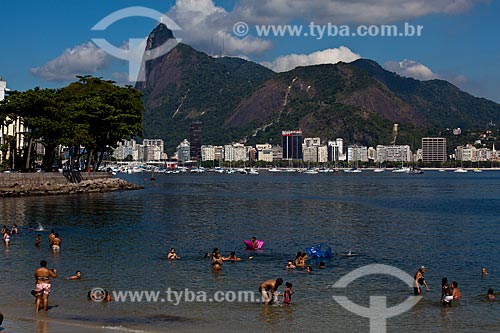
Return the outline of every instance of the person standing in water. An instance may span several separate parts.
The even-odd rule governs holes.
[[[421,284],[425,286],[427,291],[431,291],[430,290],[426,282],[424,276],[425,271],[426,273],[426,268],[425,266],[421,266],[415,274],[414,279],[414,295],[417,296],[422,294]]]
[[[48,308],[48,298],[51,291],[51,285],[50,278],[57,278],[57,269],[47,269],[47,261],[43,260],[39,262],[41,267],[36,270],[34,275],[36,283],[34,293],[36,297],[36,312],[38,312],[40,308],[40,305],[43,301],[43,306],[45,313]]]
[[[212,255],[211,263],[213,267],[212,269],[215,271],[218,271],[222,269],[223,258],[222,257],[219,251],[214,249],[215,251]]]
[[[42,242],[41,236],[42,235],[38,234],[35,240],[35,247],[40,247],[41,245],[41,240]]]
[[[168,252],[167,259],[170,260],[177,260],[181,258],[175,253],[175,249],[173,248],[171,248],[169,254]]]
[[[281,278],[277,278],[279,279],[273,280],[274,279],[264,281],[259,287],[259,291],[262,295],[265,301],[265,304],[271,304],[278,293],[277,292],[278,288],[283,284],[283,279]]]
[[[461,293],[458,287],[458,285],[457,281],[453,281],[452,284],[453,290],[452,297],[453,295],[453,300],[458,301],[461,299]]]
[[[54,237],[55,239],[55,233],[54,229],[51,229],[50,232],[49,236],[48,234],[49,247],[52,248],[53,242]]]
[[[59,252],[60,250],[61,240],[58,233],[55,233],[54,238],[52,240],[52,250],[55,252]]]
[[[6,248],[9,247],[10,241],[10,232],[7,228],[3,234],[3,238],[4,244]]]

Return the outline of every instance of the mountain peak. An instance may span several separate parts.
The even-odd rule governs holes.
[[[169,29],[165,24],[161,23],[149,34],[147,42],[146,51],[149,50],[155,49],[155,48],[160,46],[172,39],[175,40],[172,30]]]

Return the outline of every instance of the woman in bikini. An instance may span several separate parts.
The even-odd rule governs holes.
[[[50,278],[57,278],[57,269],[47,269],[47,263],[44,259],[40,263],[40,267],[36,270],[34,275],[36,283],[35,289],[32,293],[36,296],[36,312],[39,312],[40,304],[43,300],[43,308],[46,313],[48,306],[48,298],[51,291],[51,285]]]
[[[425,286],[427,291],[431,291],[430,290],[426,282],[424,276],[425,271],[426,273],[426,268],[425,266],[421,266],[417,272],[415,273],[414,280],[414,295],[417,296],[422,294],[421,285]]]

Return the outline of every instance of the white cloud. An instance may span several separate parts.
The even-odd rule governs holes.
[[[226,55],[245,54],[259,54],[267,50],[272,46],[270,41],[251,36],[247,36],[241,39],[232,35],[232,29],[235,19],[231,12],[227,12],[224,8],[215,6],[212,0],[177,0],[176,3],[167,14],[171,18],[183,29],[175,32],[176,37],[182,38],[182,42],[213,55],[218,55],[222,53]]]
[[[384,66],[385,68],[402,76],[414,78],[420,80],[426,80],[437,79],[441,77],[436,74],[428,67],[422,64],[412,60],[406,59],[400,62],[390,61],[385,63]]]
[[[77,75],[86,75],[95,73],[99,70],[108,67],[108,55],[103,50],[98,48],[91,42],[87,42],[70,49],[66,49],[63,54],[44,65],[44,66],[32,68],[31,73],[36,76],[48,81],[69,81],[74,80]]]
[[[305,20],[324,22],[343,23],[347,22],[356,23],[383,23],[394,22],[406,19],[411,19],[431,14],[454,14],[466,11],[477,4],[490,2],[487,0],[436,0],[432,1],[418,0],[359,0],[355,1],[349,0],[265,0],[241,0],[236,4],[233,14],[240,17],[248,22],[273,23],[278,24],[296,19],[298,15]]]
[[[344,46],[340,46],[339,48],[327,49],[322,51],[318,51],[310,54],[293,54],[279,57],[271,62],[264,62],[261,64],[277,72],[284,72],[293,69],[298,66],[305,66],[323,64],[334,64],[340,62],[344,62],[348,63],[356,60],[360,58],[360,55],[353,52],[348,48]]]
[[[402,76],[416,79],[424,81],[429,80],[435,79],[446,80],[459,87],[464,87],[468,84],[468,79],[463,75],[451,76],[453,75],[443,75],[435,73],[427,66],[412,60],[406,59],[400,62],[390,61],[385,63],[384,66],[387,70],[394,72]]]

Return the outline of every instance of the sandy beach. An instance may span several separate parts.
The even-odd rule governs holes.
[[[114,332],[119,333],[144,332],[140,330],[123,329],[118,326],[102,327],[87,325],[83,325],[79,323],[64,322],[52,319],[47,315],[43,314],[40,314],[33,318],[15,318],[13,319],[4,314],[5,317],[3,323],[0,327],[0,332],[5,333],[22,333],[26,332],[47,333],[65,333],[69,332],[76,333],[86,333],[90,332],[97,333],[105,333]]]

